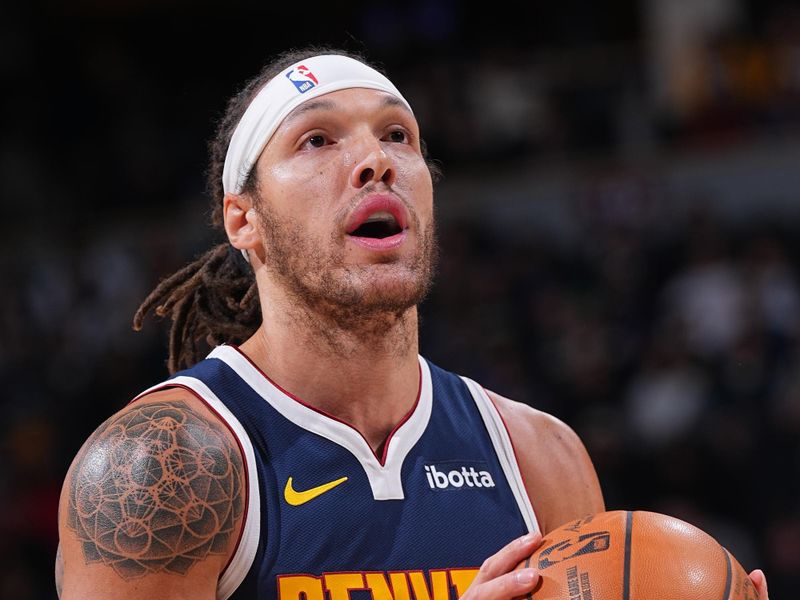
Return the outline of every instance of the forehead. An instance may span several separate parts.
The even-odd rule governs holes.
[[[413,115],[402,100],[388,93],[377,90],[362,88],[349,88],[328,93],[310,100],[294,108],[282,122],[279,128],[288,127],[310,115],[334,114],[339,113],[347,115],[380,114],[389,111],[398,109],[413,119]]]

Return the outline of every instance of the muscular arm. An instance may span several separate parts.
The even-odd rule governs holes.
[[[228,429],[194,397],[182,390],[174,389],[156,393],[128,406],[101,426],[85,444],[70,468],[62,492],[59,515],[60,552],[63,562],[62,599],[127,598],[215,598],[216,582],[236,546],[245,504],[244,471],[240,451]]]
[[[503,417],[513,442],[527,491],[533,505],[543,533],[551,531],[562,524],[580,517],[605,510],[601,489],[595,470],[583,444],[573,430],[556,418],[528,406],[488,392]]]

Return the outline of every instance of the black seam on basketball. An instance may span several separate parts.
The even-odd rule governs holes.
[[[723,551],[725,555],[726,565],[726,582],[723,596],[721,600],[729,600],[732,582],[732,567],[730,554],[728,552],[724,547]]]
[[[525,564],[525,568],[530,568],[531,559],[531,555],[526,558]],[[533,600],[532,593],[533,592],[528,592],[526,596],[526,600]]]
[[[633,517],[633,511],[627,511],[626,516],[626,529],[625,534],[624,557],[623,586],[623,600],[630,600],[630,574],[631,552],[632,527]]]

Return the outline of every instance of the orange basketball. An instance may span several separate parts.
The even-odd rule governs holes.
[[[538,550],[516,568],[533,567],[539,570],[542,580],[527,600],[758,600],[757,591],[744,570],[734,557],[713,538],[693,525],[667,515],[641,511],[609,511],[586,517],[567,524],[547,534]]]

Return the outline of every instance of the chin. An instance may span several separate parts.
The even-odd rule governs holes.
[[[425,297],[430,287],[430,277],[425,273],[421,273],[415,270],[392,268],[381,268],[389,265],[375,265],[368,268],[361,268],[356,271],[350,270],[340,283],[338,298],[338,304],[366,312],[401,312],[418,305]]]

